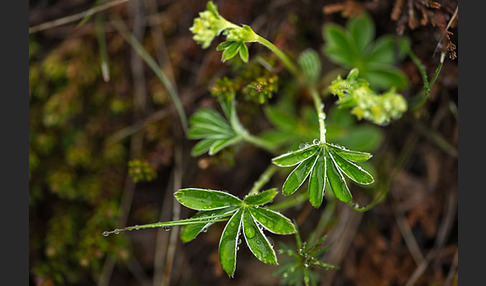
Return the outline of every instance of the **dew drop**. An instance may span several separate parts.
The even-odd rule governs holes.
[[[111,234],[107,231],[105,231],[101,234],[106,237],[110,235]]]
[[[314,139],[313,142],[314,145],[316,145],[320,144],[320,140],[318,139]]]
[[[305,263],[302,265],[306,268],[308,268],[310,266],[306,263]]]
[[[239,239],[238,240],[237,244],[240,245],[242,241],[243,240]]]
[[[299,145],[299,149],[304,149],[306,147],[304,143],[303,143]]]
[[[114,232],[115,234],[119,234],[120,232],[120,230],[119,229],[115,229]]]
[[[170,231],[171,228],[168,226],[166,226],[164,227],[165,231]]]

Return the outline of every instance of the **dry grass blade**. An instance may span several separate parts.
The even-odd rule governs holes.
[[[112,23],[115,28],[125,39],[152,70],[161,81],[168,92],[175,106],[182,124],[184,131],[186,132],[188,127],[187,118],[178,94],[174,87],[168,78],[155,61],[140,43],[133,35],[129,33],[123,23],[119,20],[112,22]]]
[[[116,0],[107,3],[87,10],[76,14],[64,17],[51,21],[40,24],[29,28],[29,34],[35,33],[41,31],[53,28],[59,26],[74,22],[90,16],[94,14],[105,10],[120,4],[130,1],[131,0]]]

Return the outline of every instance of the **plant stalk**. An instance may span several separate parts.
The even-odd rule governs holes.
[[[326,115],[324,111],[324,105],[315,87],[310,87],[309,90],[311,96],[314,102],[315,108],[318,114],[319,127],[320,135],[320,144],[326,143],[326,127],[325,123]]]
[[[174,221],[160,222],[149,224],[131,226],[120,229],[116,229],[111,231],[105,231],[101,234],[104,236],[108,236],[112,234],[116,234],[127,231],[137,230],[151,228],[156,228],[165,227],[169,228],[175,226],[195,224],[206,223],[212,223],[226,221],[228,216],[232,215],[232,213],[228,213],[230,214],[214,215],[210,217],[194,218],[185,219]]]
[[[253,195],[258,194],[259,190],[270,180],[273,175],[277,170],[278,169],[275,165],[271,164],[260,176],[260,177],[254,184],[248,195]]]
[[[300,80],[301,78],[302,77],[297,68],[283,52],[272,43],[264,38],[258,35],[257,36],[256,42],[257,42],[263,45],[269,49],[276,54],[283,63],[288,70],[295,76]]]

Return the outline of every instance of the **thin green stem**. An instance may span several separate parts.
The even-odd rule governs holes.
[[[288,70],[295,76],[300,80],[302,76],[301,75],[296,65],[289,59],[285,53],[284,53],[272,43],[264,38],[258,35],[257,36],[256,42],[257,42],[263,45],[269,49],[276,54],[283,63]]]
[[[288,57],[278,48],[274,44],[262,37],[258,35],[257,39],[256,41],[270,49],[273,52],[281,59],[287,69],[295,76],[297,80],[301,83],[305,82],[302,77],[296,65],[292,63]],[[316,87],[308,87],[309,91],[313,99],[318,116],[319,121],[320,133],[320,142],[325,144],[326,140],[326,129],[325,122],[326,116],[324,112],[324,105],[321,100],[319,94],[315,88]]]
[[[193,224],[208,223],[213,223],[218,222],[227,221],[227,218],[222,217],[227,217],[232,215],[232,213],[227,213],[229,214],[215,215],[208,217],[192,218],[173,221],[161,222],[154,223],[150,224],[138,225],[117,229],[110,231],[104,231],[102,234],[103,236],[107,236],[111,234],[117,234],[121,232],[136,230],[151,228],[170,227],[176,226]]]
[[[274,153],[276,150],[276,146],[271,143],[264,140],[260,138],[247,133],[248,134],[241,134],[241,135],[243,139],[244,140],[257,146],[260,147],[265,150],[271,152],[269,153]]]
[[[285,200],[281,202],[272,205],[268,207],[269,209],[277,211],[287,209],[304,202],[308,200],[308,194],[307,192],[303,192],[296,195],[290,196]]]
[[[438,66],[435,71],[434,75],[429,83],[428,78],[428,77],[424,66],[420,60],[411,49],[408,49],[408,54],[414,63],[417,67],[418,68],[423,80],[424,84],[424,94],[420,101],[411,108],[414,110],[416,110],[423,106],[424,104],[428,99],[430,95],[430,92],[442,68],[445,57],[445,53],[441,54],[440,62]]]
[[[320,143],[326,143],[326,127],[325,123],[326,115],[324,111],[324,105],[317,91],[314,87],[310,87],[309,90],[314,102],[315,108],[318,114],[319,127],[320,133]]]
[[[268,182],[277,170],[278,169],[276,165],[271,164],[260,176],[260,177],[254,184],[248,195],[253,195],[258,194],[258,193],[263,186],[264,185]]]

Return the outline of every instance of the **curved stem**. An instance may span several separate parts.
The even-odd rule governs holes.
[[[273,175],[277,170],[277,168],[275,165],[271,164],[260,176],[260,177],[254,184],[248,195],[254,195],[258,193],[259,191],[263,186],[265,184],[270,180]]]
[[[298,69],[283,52],[272,43],[264,38],[258,35],[257,36],[256,42],[257,42],[263,45],[269,49],[277,55],[289,71],[300,80],[301,76],[298,70]]]
[[[258,35],[257,39],[256,41],[270,49],[273,52],[280,58],[287,69],[295,76],[297,80],[301,83],[305,82],[303,78],[296,65],[291,62],[290,60],[282,51],[269,41],[262,37]],[[325,144],[326,140],[326,131],[325,122],[326,116],[324,112],[324,105],[321,100],[318,92],[315,87],[311,86],[308,88],[314,102],[316,110],[318,114],[320,131],[320,142]]]
[[[270,152],[270,153],[274,153],[276,149],[276,146],[260,138],[247,133],[248,134],[241,134],[241,135],[243,139],[244,140],[257,146],[262,148],[263,149]]]
[[[296,195],[291,196],[287,197],[287,199],[279,203],[273,204],[268,207],[269,209],[277,211],[287,209],[304,202],[308,200],[308,194],[307,192],[303,192]]]

